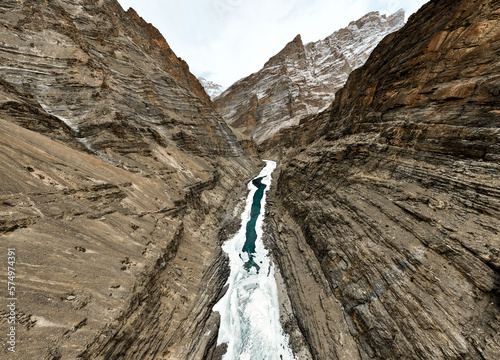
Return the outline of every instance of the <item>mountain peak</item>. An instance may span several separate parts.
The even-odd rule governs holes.
[[[400,8],[402,9],[397,10],[396,12],[389,16],[389,19],[394,18],[396,18],[405,17],[405,13],[404,9]]]
[[[198,80],[204,88],[206,93],[209,95],[212,101],[217,97],[224,91],[224,87],[223,86],[218,84],[203,77],[198,77]]]
[[[373,26],[374,23],[384,22],[395,23],[399,24],[400,23],[404,23],[405,17],[405,13],[403,9],[399,9],[399,10],[392,14],[388,16],[384,14],[381,15],[379,11],[373,11],[368,13],[359,19],[355,21],[350,22],[347,28],[351,30],[357,30],[368,27]]]
[[[277,65],[282,62],[286,59],[293,59],[297,60],[304,57],[305,51],[303,43],[300,34],[299,34],[291,41],[276,55],[272,57],[268,60],[264,66],[264,68]]]
[[[301,46],[302,45],[303,45],[301,37],[300,33],[299,35],[298,33],[294,39],[293,39],[291,43],[294,43]]]
[[[260,71],[234,84],[223,94],[216,99],[215,103],[219,111],[230,125],[239,128],[244,134],[252,136],[259,144],[282,128],[298,123],[301,118],[321,110],[331,103],[335,93],[345,82],[349,74],[364,63],[379,41],[388,34],[397,30],[404,25],[404,13],[398,12],[388,17],[377,12],[370,12],[348,26],[335,32],[324,39],[304,45],[299,34],[266,63]]]
[[[399,22],[405,22],[406,15],[404,10],[403,9],[399,9],[399,10],[392,14],[393,15],[388,16],[388,18],[387,20],[392,23]]]
[[[359,30],[360,29],[368,22],[372,20],[372,19],[385,17],[385,15],[380,15],[379,11],[372,11],[357,20],[353,21],[350,22],[348,27],[356,26]]]

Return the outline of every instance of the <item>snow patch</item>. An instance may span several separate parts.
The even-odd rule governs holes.
[[[215,83],[202,77],[197,78],[201,84],[204,88],[206,92],[212,100],[215,100],[218,96],[222,94],[222,93],[225,89],[223,86]]]

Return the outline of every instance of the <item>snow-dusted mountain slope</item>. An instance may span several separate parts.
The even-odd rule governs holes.
[[[206,92],[210,97],[213,100],[217,97],[224,91],[224,87],[223,86],[206,79],[202,77],[198,77],[198,79],[201,84],[204,88]]]
[[[377,12],[370,12],[358,20],[352,22],[346,27],[335,32],[323,40],[303,45],[300,35],[286,45],[284,49],[268,61],[261,70],[235,83],[220,95],[215,101],[217,109],[232,127],[242,133],[251,136],[260,143],[281,129],[298,123],[300,119],[307,115],[319,112],[333,101],[335,92],[343,86],[351,72],[365,63],[375,46],[387,35],[403,27],[405,15],[402,9],[390,16],[382,15]]]

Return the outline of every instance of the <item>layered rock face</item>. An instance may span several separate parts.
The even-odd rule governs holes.
[[[224,350],[216,347],[218,319],[211,309],[220,297],[227,277],[227,262],[219,246],[240,223],[238,201],[246,196],[244,186],[258,169],[211,104],[207,94],[183,61],[177,58],[160,34],[131,10],[124,12],[115,0],[68,0],[38,1],[4,0],[0,5],[0,205],[0,235],[5,248],[16,249],[16,359],[217,359]],[[327,111],[303,118],[298,126],[281,131],[265,142],[268,154],[282,158],[268,197],[266,240],[282,276],[282,318],[295,352],[311,353],[314,359],[498,359],[500,355],[500,119],[500,3],[495,0],[437,0],[428,3],[398,32],[385,38],[362,67],[354,72]],[[298,37],[283,51],[283,58],[306,63],[307,51]],[[7,335],[9,312],[0,308],[0,332]],[[256,98],[246,105],[252,111],[268,105]],[[279,55],[267,63],[287,71]],[[243,125],[257,123],[252,117],[241,117]],[[0,267],[7,269],[7,256],[0,256]],[[349,25],[360,29],[372,20]],[[3,345],[0,354],[13,357]],[[245,149],[255,151],[250,138]],[[324,76],[336,69],[325,68]]]
[[[500,113],[500,2],[491,0],[441,0],[428,2],[401,30],[383,40],[363,67],[354,71],[328,111],[302,122],[300,129],[307,130],[282,159],[276,187],[270,197],[268,240],[285,281],[298,325],[316,359],[498,359],[500,355]],[[294,142],[292,130],[277,140]]]
[[[343,86],[349,74],[364,63],[379,41],[388,34],[397,30],[404,24],[404,12],[401,10],[388,17],[377,12],[372,12],[322,40],[304,45],[299,35],[280,52],[269,60],[261,70],[235,83],[215,100],[216,107],[231,127],[244,134],[253,137],[257,143],[261,143],[283,128],[298,124],[299,120],[307,115],[314,114],[323,109],[331,103],[337,90]]]
[[[2,249],[16,248],[16,354],[9,353],[7,346],[1,346],[0,355],[20,359],[199,359],[210,356],[216,337],[218,320],[211,310],[227,278],[227,264],[219,245],[239,222],[237,202],[245,197],[245,184],[258,170],[258,165],[246,156],[230,129],[216,112],[202,87],[183,61],[177,58],[157,30],[145,22],[132,10],[124,12],[115,0],[85,1],[74,0],[40,1],[5,0],[0,3],[0,158],[0,231]],[[7,334],[9,312],[5,308],[0,310],[0,327],[2,334]],[[7,256],[4,252],[0,266],[7,270]]]

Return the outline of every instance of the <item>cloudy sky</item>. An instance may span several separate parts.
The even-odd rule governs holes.
[[[378,11],[389,15],[403,7],[407,17],[419,9],[428,0],[118,0],[125,10],[132,6],[139,15],[159,29],[175,53],[189,64],[191,72],[227,87],[239,79],[259,70],[269,58],[277,53],[299,33],[304,43],[322,39],[370,11]]]

